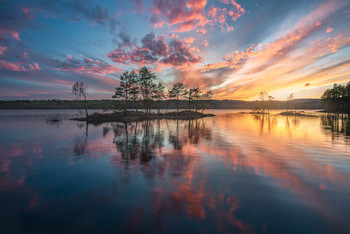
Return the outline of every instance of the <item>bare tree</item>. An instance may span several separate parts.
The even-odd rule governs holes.
[[[87,95],[86,91],[87,89],[87,85],[85,83],[81,82],[75,82],[72,87],[72,93],[78,98],[80,98],[82,96],[84,97],[85,103],[85,110],[86,118],[88,121],[88,113],[87,100],[86,95]]]
[[[263,113],[265,114],[265,108],[266,110],[265,103],[265,98],[269,97],[268,96],[268,93],[265,91],[261,92],[260,91],[259,98],[261,101],[261,108]]]
[[[268,97],[269,104],[268,111],[268,113],[271,108],[272,110],[273,104],[274,97],[270,95]]]
[[[289,109],[294,98],[294,93],[291,93],[287,98],[287,113]]]

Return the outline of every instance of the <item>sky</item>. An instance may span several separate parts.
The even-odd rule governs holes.
[[[70,89],[76,81],[87,83],[88,87],[88,99],[110,99],[119,83],[122,72],[136,70],[143,66],[149,67],[168,88],[175,82],[183,82],[187,88],[199,87],[204,90],[212,90],[216,99],[255,100],[260,92],[265,91],[279,100],[284,100],[293,92],[295,98],[319,98],[325,90],[335,84],[350,82],[350,1],[344,0],[169,0],[102,0],[98,1],[88,0],[0,0],[0,100],[29,99],[74,99]]]

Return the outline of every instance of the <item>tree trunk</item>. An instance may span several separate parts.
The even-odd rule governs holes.
[[[178,114],[179,106],[179,98],[177,96],[177,112]]]
[[[171,100],[167,100],[166,113],[167,113],[170,101]]]
[[[127,114],[128,100],[126,99],[125,102],[124,113],[125,117]]]
[[[84,94],[85,104],[85,108],[86,120],[88,120],[88,109],[87,111],[88,107],[87,109],[87,102],[86,97]]]

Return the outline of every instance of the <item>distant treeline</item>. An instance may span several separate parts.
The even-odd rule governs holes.
[[[0,109],[85,109],[85,100],[64,100],[54,99],[52,100],[24,100],[4,101],[0,101]],[[323,109],[323,107],[321,99],[296,99],[292,101],[265,101],[265,108],[272,109]],[[254,109],[260,105],[261,101],[250,101],[228,100],[212,100],[206,104],[208,104],[208,109]],[[117,100],[87,100],[88,108],[91,109],[115,109]],[[153,101],[150,106],[155,109],[159,107],[162,109],[170,108],[168,109],[177,109],[177,99],[168,101]],[[184,100],[179,100],[179,105],[180,109],[187,109],[188,105],[188,101]],[[135,104],[130,102],[129,107],[131,109],[139,108],[137,109],[143,109],[142,103]]]

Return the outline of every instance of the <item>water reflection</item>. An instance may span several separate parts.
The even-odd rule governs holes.
[[[117,150],[120,152],[123,159],[138,159],[143,162],[149,161],[159,153],[161,153],[165,145],[166,131],[168,134],[168,143],[173,146],[173,150],[182,150],[183,146],[188,143],[193,144],[198,144],[201,138],[209,140],[211,139],[211,128],[206,126],[203,120],[194,120],[182,121],[178,120],[172,121],[171,125],[169,125],[169,120],[160,121],[162,120],[146,120],[146,121],[130,123],[119,123],[111,124],[111,127],[103,127],[103,135],[105,138],[111,129],[114,131],[114,138],[113,142],[116,146]],[[161,121],[166,126],[165,130],[161,128]]]
[[[338,136],[340,135],[338,134],[345,135],[347,138],[347,142],[349,142],[350,130],[350,120],[348,115],[342,114],[325,114],[321,116],[321,124],[327,129],[329,129],[332,133],[332,139],[333,139]]]
[[[42,120],[7,120],[6,124],[0,121],[0,206],[4,215],[0,216],[0,229],[1,233],[16,232],[61,232],[68,230],[83,232],[94,230],[128,233],[133,232],[183,232],[198,233],[231,232],[250,233],[263,232],[318,233],[345,232],[349,230],[350,198],[350,149],[343,136],[348,135],[349,119],[337,119],[325,116],[309,117],[280,116],[272,113],[268,116],[232,113],[222,113],[215,117],[196,120],[160,120],[129,123],[112,123],[96,126],[65,120],[56,129]],[[339,132],[339,137],[332,138],[333,132]]]

